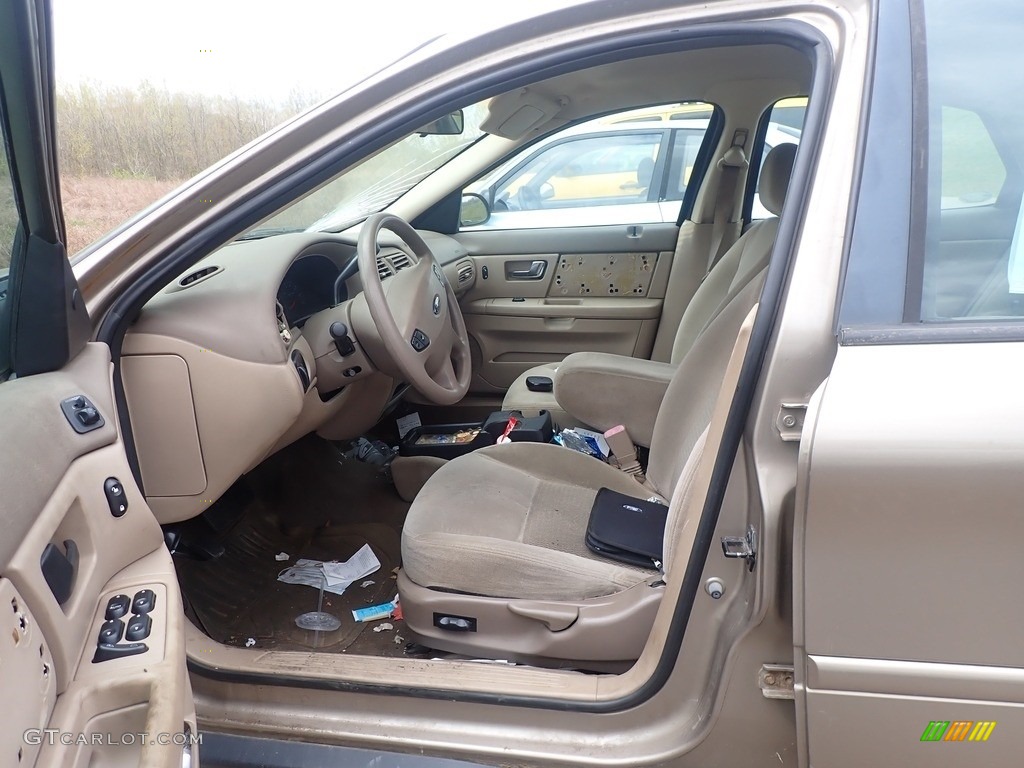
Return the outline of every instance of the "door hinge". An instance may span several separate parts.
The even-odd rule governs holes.
[[[785,403],[781,404],[777,417],[776,426],[782,440],[788,442],[800,441],[803,425],[808,407],[807,403]]]
[[[744,537],[732,536],[725,536],[721,538],[721,542],[724,556],[728,558],[742,558],[746,560],[749,571],[753,571],[756,563],[758,540],[757,532],[754,526],[750,525]]]
[[[763,696],[770,699],[787,699],[791,700],[795,698],[794,689],[794,669],[793,665],[771,664],[763,664],[759,672],[758,680]]]

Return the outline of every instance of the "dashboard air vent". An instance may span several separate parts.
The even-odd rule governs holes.
[[[457,268],[458,284],[463,284],[472,280],[474,276],[474,264],[470,261],[464,261],[459,264]]]
[[[391,262],[394,267],[396,272],[408,267],[411,266],[411,261],[407,253],[401,252],[397,252],[390,257]]]
[[[221,268],[217,266],[208,266],[188,274],[179,280],[180,287],[187,287],[197,282],[218,272]]]
[[[383,280],[394,274],[394,271],[390,264],[378,255],[376,262],[378,274],[380,279]]]

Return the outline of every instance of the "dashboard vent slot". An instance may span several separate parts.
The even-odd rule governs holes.
[[[391,256],[390,260],[396,272],[411,266],[411,261],[409,255],[403,252],[398,252]]]
[[[377,269],[380,280],[383,280],[395,273],[393,269],[389,263],[383,259],[383,257],[378,256],[376,260]]]
[[[179,280],[180,287],[187,287],[195,283],[220,271],[222,269],[218,266],[208,266],[190,273]]]
[[[460,285],[471,281],[474,277],[475,272],[473,263],[469,261],[465,261],[460,263],[457,268],[457,280]]]

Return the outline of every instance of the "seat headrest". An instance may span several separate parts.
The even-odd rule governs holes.
[[[758,192],[761,203],[769,211],[776,216],[781,215],[791,175],[797,149],[797,145],[792,143],[785,143],[776,146],[769,152],[764,161],[760,175],[758,187]]]

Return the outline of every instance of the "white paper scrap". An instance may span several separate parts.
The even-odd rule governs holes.
[[[418,412],[415,412],[396,419],[396,424],[400,439],[404,438],[412,429],[421,426],[421,420]]]
[[[289,560],[289,555],[285,552],[281,552],[275,555],[275,560],[281,562]]]
[[[374,580],[368,579],[362,582],[360,586],[363,588],[365,588],[372,585],[376,583]]]
[[[246,640],[245,645],[246,648],[250,648],[256,645],[256,640],[251,637]]]
[[[394,628],[393,624],[389,622],[385,622],[373,627],[373,631],[378,633],[384,631],[389,631]]]
[[[364,544],[350,559],[343,563],[331,562],[323,563],[323,571],[327,578],[328,586],[337,587],[343,584],[345,587],[377,571],[381,566],[380,562],[368,544]]]
[[[347,561],[343,563],[332,562],[328,563],[310,559],[300,559],[291,567],[285,569],[279,573],[278,580],[284,583],[306,585],[318,589],[323,585],[324,590],[340,596],[354,582],[380,569],[380,563],[368,545],[365,545]]]

